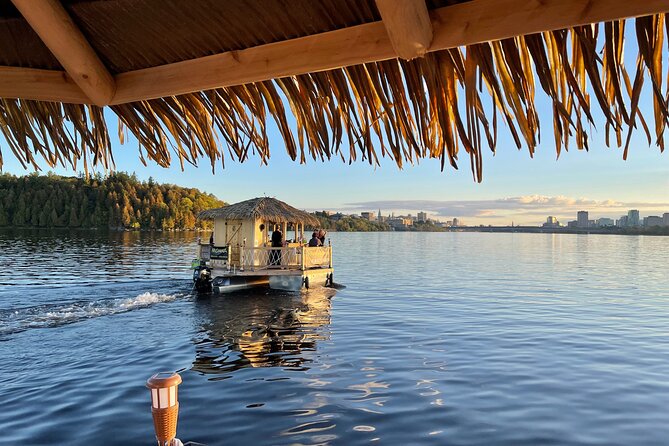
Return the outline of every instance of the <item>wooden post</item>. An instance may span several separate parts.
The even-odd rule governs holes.
[[[283,241],[283,245],[287,247],[287,229],[288,225],[285,221],[282,225]],[[285,261],[284,256],[284,251],[283,247],[281,247],[279,253],[279,258],[280,262],[279,262],[281,266],[284,266]]]
[[[433,32],[432,25],[425,0],[376,0],[376,4],[383,21],[392,45],[398,57],[408,60],[424,56],[429,49],[433,38]]]
[[[100,59],[60,2],[56,0],[12,0],[15,6],[21,13],[28,23],[65,69],[72,79],[95,105],[102,106],[109,104],[114,96],[116,89],[115,80]]]

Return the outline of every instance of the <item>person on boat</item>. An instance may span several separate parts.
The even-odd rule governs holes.
[[[276,228],[272,233],[271,240],[272,248],[283,248],[283,235],[280,229]],[[272,250],[270,253],[270,263],[273,265],[279,265],[280,263],[281,252],[277,250]]]
[[[320,229],[318,232],[318,237],[321,242],[320,246],[325,246],[325,238],[327,233],[324,229]]]
[[[309,247],[315,247],[322,246],[322,242],[321,241],[318,237],[318,234],[315,230],[312,235],[312,237],[308,244]]]

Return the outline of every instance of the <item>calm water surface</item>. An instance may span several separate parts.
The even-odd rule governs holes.
[[[335,253],[335,280],[348,286],[342,290],[314,290],[299,295],[259,292],[212,298],[191,296],[189,263],[195,250],[196,234],[64,233],[0,231],[0,444],[139,444],[154,444],[146,379],[157,370],[181,371],[179,438],[214,445],[344,444],[535,445],[669,445],[669,276],[666,269],[669,238],[581,235],[451,233],[409,233],[331,234]]]

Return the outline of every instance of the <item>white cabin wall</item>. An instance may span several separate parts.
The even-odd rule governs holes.
[[[245,238],[247,247],[255,247],[262,246],[264,239],[263,231],[260,230],[260,225],[264,223],[262,220],[258,219],[254,221],[250,220],[230,220],[218,219],[214,221],[214,240],[216,246],[223,246],[228,245],[235,246],[242,245]],[[241,229],[237,230],[241,224]]]
[[[214,246],[226,246],[226,229],[225,220],[219,219],[214,219]]]
[[[260,230],[260,225],[264,223],[265,222],[261,219],[256,219],[254,222],[252,240],[252,246],[254,247],[258,247],[263,246],[263,232],[265,231]]]
[[[243,238],[242,231],[243,233],[243,228],[238,231],[237,230],[242,223],[240,220],[231,220],[217,219],[215,222],[214,228],[215,246],[226,246],[224,245],[236,246],[241,245]]]
[[[242,242],[246,239],[246,247],[250,248],[254,246],[254,220],[243,220],[242,223],[242,228],[240,231],[240,236],[241,234],[240,241]]]

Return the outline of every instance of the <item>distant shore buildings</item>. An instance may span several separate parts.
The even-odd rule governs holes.
[[[589,213],[586,211],[578,211],[577,214],[577,222],[576,226],[580,228],[585,228],[589,227]]]
[[[547,228],[559,228],[560,224],[556,217],[552,216],[548,216],[547,220],[542,226],[542,227]]]
[[[373,212],[361,212],[361,218],[362,218],[369,221],[376,221],[376,214]]]
[[[604,228],[608,227],[631,228],[648,228],[658,226],[658,227],[669,226],[669,212],[662,215],[662,217],[658,216],[648,216],[641,218],[639,210],[629,210],[627,214],[622,216],[616,220],[611,218],[603,217],[596,220],[590,220],[588,211],[578,211],[576,220],[570,221],[566,224],[568,228]],[[544,227],[560,227],[559,223],[553,225],[553,221],[554,217],[548,217],[547,222],[542,225]]]
[[[639,210],[629,210],[626,215],[622,215],[617,220],[606,216],[591,220],[589,210],[579,210],[576,215],[576,219],[563,224],[554,216],[548,216],[545,222],[538,227],[552,229],[566,228],[573,229],[630,228],[669,227],[669,212],[664,212],[662,216],[656,215],[641,216]],[[386,223],[394,230],[412,230],[417,225],[432,225],[443,228],[450,228],[467,227],[460,218],[456,217],[448,220],[438,220],[430,218],[426,211],[421,211],[414,215],[397,215],[393,213],[383,216],[381,209],[377,211],[364,211],[357,214],[344,214],[340,212],[328,211],[322,211],[322,215],[328,217],[334,221],[338,221],[345,217],[364,219],[371,222]],[[420,230],[425,230],[425,226],[420,226]]]
[[[344,217],[360,218],[365,220],[388,224],[394,230],[409,230],[417,224],[431,224],[441,228],[460,227],[464,226],[463,221],[456,217],[450,220],[445,221],[441,221],[430,218],[426,212],[422,211],[418,212],[415,216],[411,214],[405,215],[396,215],[393,213],[383,216],[380,208],[377,212],[367,211],[360,212],[360,215],[355,214],[347,215],[340,213],[336,213],[324,211],[322,212],[333,220],[339,220]]]

